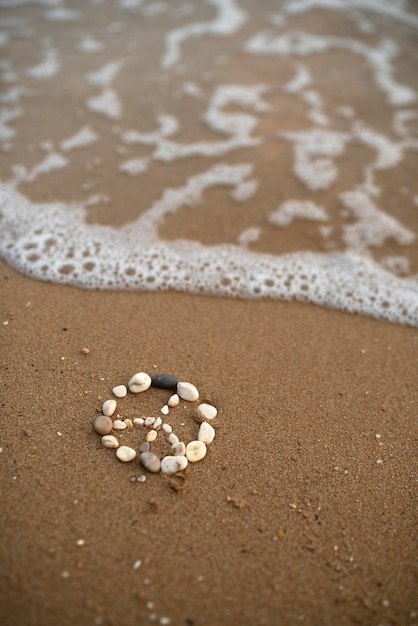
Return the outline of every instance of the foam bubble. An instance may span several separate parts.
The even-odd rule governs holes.
[[[100,95],[88,98],[87,103],[87,108],[94,112],[101,114],[111,119],[117,119],[121,117],[122,113],[122,104],[118,95],[113,89],[108,88],[103,90]]]
[[[211,22],[205,22],[193,23],[183,27],[170,31],[166,36],[166,50],[161,63],[163,68],[168,69],[177,63],[181,57],[181,46],[184,41],[193,37],[199,37],[203,35],[227,35],[232,33],[239,29],[246,20],[247,14],[240,8],[235,0],[207,0],[217,9],[217,17]]]
[[[312,201],[291,200],[283,203],[274,211],[269,216],[269,222],[277,226],[286,226],[296,219],[303,219],[315,221],[328,221],[328,215],[324,209]]]
[[[123,61],[115,61],[106,64],[99,69],[95,71],[90,72],[85,75],[86,82],[92,85],[96,85],[104,88],[110,86],[113,80],[123,67],[124,63]]]
[[[25,70],[25,72],[29,77],[40,80],[46,80],[51,78],[59,72],[61,64],[59,60],[57,52],[46,39],[43,44],[43,59],[39,64]]]
[[[70,137],[62,141],[60,145],[61,150],[65,151],[69,151],[78,148],[84,147],[92,144],[97,141],[98,135],[87,126],[81,129]]]

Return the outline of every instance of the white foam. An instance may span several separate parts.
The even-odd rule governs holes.
[[[240,8],[235,0],[207,0],[207,2],[213,5],[217,11],[217,17],[211,22],[205,22],[193,23],[177,29],[168,32],[166,36],[166,50],[162,59],[161,66],[166,69],[170,68],[180,60],[181,56],[181,46],[184,41],[193,37],[200,37],[204,35],[229,35],[236,31],[243,25],[247,18],[247,14]]]
[[[350,138],[350,134],[329,130],[324,130],[315,128],[307,131],[291,132],[284,132],[279,135],[294,144],[294,172],[297,177],[304,182],[309,189],[315,191],[328,188],[338,177],[338,170],[333,159],[343,154],[346,144]]]
[[[86,82],[90,84],[99,86],[104,88],[110,86],[114,79],[116,75],[120,72],[123,67],[124,63],[123,61],[114,61],[106,64],[99,69],[95,71],[90,72],[85,75]]]
[[[44,15],[45,19],[52,21],[76,21],[80,19],[80,14],[77,10],[64,7],[59,7],[46,11]]]
[[[73,135],[60,143],[61,150],[65,151],[69,151],[77,148],[81,148],[92,144],[98,140],[98,136],[89,126],[85,126]]]
[[[283,203],[274,211],[270,214],[268,219],[271,224],[282,227],[286,226],[296,219],[302,219],[314,221],[328,221],[328,216],[326,212],[322,207],[311,201],[290,200]]]
[[[316,35],[304,32],[290,32],[277,36],[272,35],[269,31],[263,31],[255,35],[246,42],[245,49],[249,52],[266,55],[290,56],[294,55],[305,56],[326,52],[333,48],[345,49],[360,55],[366,60],[373,71],[376,83],[386,95],[389,103],[394,106],[409,105],[417,99],[417,94],[413,88],[399,83],[393,77],[394,72],[392,63],[398,52],[396,44],[393,40],[387,38],[382,40],[379,45],[375,47],[369,46],[357,40],[347,38],[324,35]]]
[[[9,126],[8,123],[16,119],[22,115],[22,109],[18,107],[10,108],[5,108],[3,107],[0,111],[0,141],[8,141],[17,134],[15,128]]]
[[[103,90],[101,94],[94,97],[90,97],[87,101],[87,108],[94,112],[101,114],[111,119],[117,119],[121,117],[122,113],[122,104],[117,93],[112,89],[108,88]]]
[[[22,182],[34,182],[40,175],[49,174],[56,170],[62,169],[68,165],[68,160],[58,152],[49,152],[43,160],[28,171],[23,166],[18,166],[14,168],[15,176],[14,184]]]
[[[238,148],[260,145],[261,139],[251,136],[258,123],[258,117],[247,113],[227,113],[221,110],[230,104],[237,104],[245,108],[249,108],[256,112],[269,111],[269,105],[262,100],[262,95],[270,90],[264,85],[254,85],[250,87],[238,85],[220,85],[215,91],[211,99],[207,110],[202,119],[213,129],[223,134],[231,135],[227,140],[189,143],[185,144],[166,139],[178,129],[178,122],[171,116],[166,115],[158,117],[159,130],[149,133],[142,133],[134,130],[126,131],[121,136],[122,141],[127,144],[139,144],[155,146],[152,158],[158,161],[169,162],[179,159],[194,156],[214,157],[223,155]]]
[[[284,91],[291,93],[296,93],[302,90],[308,86],[312,83],[312,78],[310,73],[307,67],[301,63],[296,64],[296,73],[294,77],[287,83],[283,87]]]
[[[98,52],[104,49],[104,43],[101,41],[89,35],[85,35],[77,44],[77,48],[80,52],[87,53],[93,53]]]
[[[231,198],[235,201],[240,203],[245,202],[251,198],[256,192],[259,186],[259,181],[255,179],[250,179],[240,184],[233,189],[230,194]]]
[[[132,176],[138,175],[144,172],[148,169],[149,159],[145,158],[136,158],[123,162],[119,167],[119,171],[126,173]]]
[[[22,86],[14,86],[7,91],[0,95],[0,102],[4,104],[14,104],[18,103],[22,95],[26,93],[26,89]]]
[[[53,77],[59,72],[61,64],[60,63],[57,52],[48,41],[44,41],[43,48],[43,59],[39,64],[25,70],[25,74],[32,78],[40,80],[45,80]]]
[[[389,215],[376,205],[364,191],[360,190],[354,190],[341,193],[340,197],[345,207],[349,209],[357,221],[343,226],[343,239],[349,249],[357,253],[365,253],[370,246],[381,246],[386,239],[392,238],[402,245],[410,245],[416,240],[416,234],[412,231],[404,226],[395,218]]]
[[[250,227],[241,232],[238,237],[238,244],[245,247],[258,240],[261,234],[261,227]]]
[[[151,221],[139,218],[132,228],[116,229],[84,223],[84,210],[74,207],[71,212],[61,204],[32,204],[11,188],[4,188],[0,196],[0,247],[4,259],[21,271],[40,279],[104,289],[145,288],[149,290],[174,289],[194,293],[206,293],[247,297],[278,297],[312,302],[330,307],[365,313],[396,322],[418,325],[418,282],[398,277],[383,269],[370,259],[351,253],[299,253],[276,256],[251,252],[242,246],[222,245],[207,247],[188,241],[161,242],[154,238],[156,228],[166,214],[175,211],[186,202],[198,202],[204,187],[213,184],[237,184],[251,171],[251,167],[240,171],[230,170],[235,166],[224,166],[224,171],[214,168],[198,179],[191,181],[181,190],[167,190],[151,210]]]

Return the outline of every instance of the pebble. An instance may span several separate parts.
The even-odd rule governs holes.
[[[198,440],[201,441],[207,445],[209,445],[213,440],[215,436],[215,429],[207,422],[202,422],[199,429],[198,436]]]
[[[147,434],[147,438],[146,436],[147,442],[152,442],[156,440],[158,433],[156,430],[150,430]]]
[[[133,420],[133,424],[137,425],[135,426],[140,426],[144,425],[144,418],[136,418]]]
[[[162,426],[163,431],[168,434],[170,434],[172,432],[172,428],[170,424],[164,423]]]
[[[167,438],[169,443],[172,444],[177,443],[179,442],[179,438],[174,433],[170,433]]]
[[[139,449],[140,453],[148,452],[150,450],[150,446],[149,442],[144,442],[140,447]]]
[[[179,402],[180,399],[178,393],[171,395],[167,403],[168,407],[173,408],[177,406],[178,406]]]
[[[164,405],[160,410],[160,412],[164,415],[168,415],[169,411],[169,409],[168,405]]]
[[[103,415],[108,416],[112,416],[116,410],[117,404],[115,400],[107,400],[102,404],[102,408],[101,408]]]
[[[209,420],[214,419],[217,415],[217,410],[215,407],[211,405],[206,403],[201,403],[197,408],[200,415],[204,418]]]
[[[153,452],[147,451],[149,452],[144,452],[140,454],[140,461],[143,466],[149,471],[155,473],[160,471],[161,464],[159,459]]]
[[[127,424],[123,421],[118,419],[113,422],[113,428],[116,430],[123,430],[127,428]]]
[[[162,373],[160,374],[156,374],[151,377],[152,385],[158,388],[167,389],[172,389],[176,387],[178,381],[176,377],[171,374]]]
[[[185,456],[186,454],[186,447],[184,443],[185,442],[177,442],[172,445],[172,449],[174,457],[175,456]]]
[[[126,396],[127,394],[127,389],[125,385],[117,385],[119,386],[115,386],[112,390],[112,393],[118,398],[122,398]]]
[[[179,397],[187,401],[196,401],[199,397],[199,393],[197,389],[193,384],[186,382],[177,382],[177,392]]]
[[[115,436],[111,435],[106,435],[102,437],[101,441],[103,446],[107,448],[117,448],[119,447],[119,443]]]
[[[113,427],[113,423],[110,417],[103,415],[98,415],[94,421],[93,427],[96,432],[101,435],[108,435],[112,431]]]
[[[162,421],[161,417],[157,417],[153,423],[152,426],[153,429],[156,429],[161,426],[162,422]]]
[[[155,419],[155,417],[148,417],[146,418],[145,419],[145,426],[150,427],[154,423]]]
[[[128,428],[132,427],[133,425],[133,423],[131,419],[128,418],[124,420],[125,423]]]
[[[151,377],[147,374],[143,372],[140,372],[133,375],[129,381],[128,385],[130,392],[137,393],[145,391],[151,386]]]
[[[205,443],[201,441],[191,441],[186,447],[186,455],[187,459],[191,462],[196,462],[202,459],[206,456],[207,449]]]
[[[116,455],[119,460],[123,462],[129,462],[133,460],[136,456],[137,454],[135,450],[134,449],[127,446],[120,446],[116,451]]]
[[[161,464],[161,472],[169,474],[173,474],[186,468],[188,464],[188,459],[184,456],[167,456],[162,459]]]

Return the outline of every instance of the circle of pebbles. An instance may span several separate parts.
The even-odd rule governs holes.
[[[139,417],[132,419],[111,419],[117,408],[117,402],[114,398],[103,401],[101,412],[95,419],[93,425],[95,432],[101,436],[101,442],[104,447],[115,450],[116,459],[125,463],[130,462],[139,456],[139,460],[142,466],[151,473],[175,474],[184,470],[189,464],[202,460],[206,455],[208,446],[213,442],[215,435],[215,430],[209,422],[217,416],[217,408],[207,403],[198,404],[197,408],[201,421],[196,439],[185,443],[175,434],[171,425],[166,420],[171,410],[177,408],[181,399],[191,403],[199,400],[199,390],[191,383],[177,380],[174,375],[162,373],[151,376],[144,372],[137,372],[129,380],[127,385],[120,384],[112,388],[112,394],[119,400],[124,398],[128,395],[128,391],[134,394],[141,393],[147,390],[152,386],[172,392],[160,410],[160,415],[152,417]],[[119,432],[132,427],[146,429],[145,441],[141,444],[138,450],[126,445],[120,445],[117,436]],[[171,447],[171,453],[161,458],[152,450],[152,446],[161,433],[165,437],[167,442]]]

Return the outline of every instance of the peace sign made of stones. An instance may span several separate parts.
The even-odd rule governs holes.
[[[153,386],[157,388],[169,390],[173,392],[160,410],[160,417],[141,417],[133,419],[112,419],[117,407],[117,400],[109,399],[103,402],[100,413],[94,421],[93,428],[100,435],[103,446],[110,449],[115,449],[117,458],[122,462],[132,462],[139,455],[140,463],[149,471],[155,473],[160,471],[166,474],[174,474],[183,470],[191,463],[199,461],[205,457],[207,452],[207,446],[211,444],[215,436],[215,430],[209,422],[217,416],[217,410],[212,404],[202,403],[196,406],[200,416],[203,420],[200,424],[197,439],[186,443],[182,442],[173,431],[172,426],[164,420],[169,414],[170,410],[178,406],[181,399],[192,403],[199,399],[199,393],[196,387],[188,382],[179,382],[173,374],[156,374],[151,377],[146,372],[138,372],[131,377],[127,387],[122,384],[115,386],[112,390],[113,395],[118,399],[122,399],[128,395],[128,388],[131,393],[141,393]],[[116,435],[111,433],[121,431],[134,426],[147,428],[146,440],[139,448],[138,452],[130,446],[120,445]],[[160,432],[164,433],[168,442],[171,446],[172,455],[167,455],[160,459],[151,449],[153,443],[157,438]]]

